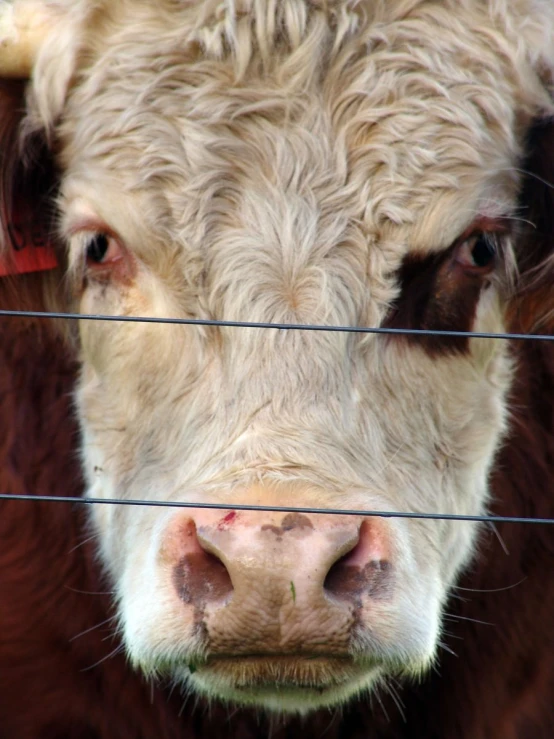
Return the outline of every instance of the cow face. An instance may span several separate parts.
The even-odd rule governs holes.
[[[26,128],[47,127],[60,172],[58,233],[67,259],[72,298],[84,313],[360,326],[503,331],[517,234],[518,164],[526,129],[535,115],[552,105],[540,77],[554,12],[531,2],[372,2],[192,3],[123,1],[116,3],[63,3],[37,57]],[[79,341],[82,369],[75,398],[82,427],[82,458],[90,497],[221,503],[226,510],[96,506],[92,515],[102,560],[114,584],[125,644],[131,661],[149,675],[166,674],[190,688],[217,698],[298,713],[345,700],[394,674],[415,675],[430,665],[439,643],[441,612],[457,574],[474,551],[475,529],[470,523],[235,511],[234,504],[478,514],[487,508],[487,475],[506,425],[511,364],[507,343],[491,340],[124,323],[82,322]]]

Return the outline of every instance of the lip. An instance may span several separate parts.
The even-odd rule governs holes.
[[[201,666],[197,668],[198,675],[205,678],[212,677],[218,681],[223,681],[236,690],[266,689],[313,690],[319,691],[338,686],[360,678],[361,674],[368,672],[368,666],[360,667],[350,657],[291,655],[284,656],[270,654],[235,657],[211,657]]]

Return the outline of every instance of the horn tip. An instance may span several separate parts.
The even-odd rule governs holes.
[[[38,2],[34,0],[0,0],[0,77],[26,78],[30,75],[40,42],[44,36],[48,21],[43,2]]]

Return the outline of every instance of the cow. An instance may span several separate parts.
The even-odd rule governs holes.
[[[460,578],[484,545],[485,536],[472,521],[293,512],[298,508],[477,516],[494,506],[518,515],[517,501],[552,512],[552,351],[549,345],[510,343],[487,334],[552,331],[552,95],[554,6],[540,0],[256,1],[20,0],[2,9],[3,271],[24,273],[2,279],[2,306],[117,316],[200,320],[190,325],[85,320],[57,327],[57,339],[33,321],[5,330],[6,464],[6,486],[18,492],[73,489],[107,504],[91,505],[87,522],[66,512],[45,514],[44,556],[73,569],[63,574],[34,572],[52,619],[58,597],[66,604],[97,589],[111,602],[87,601],[117,642],[111,659],[83,608],[71,613],[71,639],[92,641],[126,718],[125,730],[99,729],[101,708],[84,686],[74,716],[62,725],[60,697],[42,728],[12,714],[10,736],[140,736],[178,735],[178,721],[156,700],[144,719],[145,684],[131,670],[217,702],[300,716],[394,690],[394,680],[422,679],[437,663]],[[48,504],[11,502],[4,520],[14,542],[3,561],[4,581],[32,609],[32,590],[21,584],[24,561],[35,562],[30,524]],[[74,436],[66,396],[74,373],[74,406],[79,426],[80,472],[71,456],[59,467],[34,452],[31,473],[18,450],[31,412],[40,449],[70,449]],[[204,325],[212,321],[426,330],[432,334],[385,334]],[[529,698],[501,736],[548,730],[551,710]],[[20,674],[27,673],[34,638],[8,621],[18,602],[14,599],[6,617],[5,665],[25,642]],[[219,505],[220,509],[109,505],[115,499]],[[522,622],[551,604],[543,582]],[[526,532],[514,544],[522,558],[543,540]],[[460,736],[491,736],[468,715]],[[240,504],[287,508],[283,511],[237,510]],[[528,659],[539,647],[528,637],[523,650]],[[553,690],[552,669],[546,666],[541,681]],[[72,542],[67,558],[49,550]],[[411,728],[426,725],[413,708]],[[542,723],[526,725],[527,712]]]

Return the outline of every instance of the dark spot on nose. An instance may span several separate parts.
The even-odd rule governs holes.
[[[283,531],[288,531],[297,528],[307,528],[312,529],[314,528],[312,523],[308,516],[300,513],[288,513],[283,519],[281,524]]]
[[[266,524],[261,527],[261,531],[270,531],[276,535],[279,541],[280,541],[284,533],[291,531],[295,532],[297,539],[299,534],[301,538],[314,529],[312,522],[306,515],[298,513],[289,513],[283,518],[281,527],[270,524]]]

